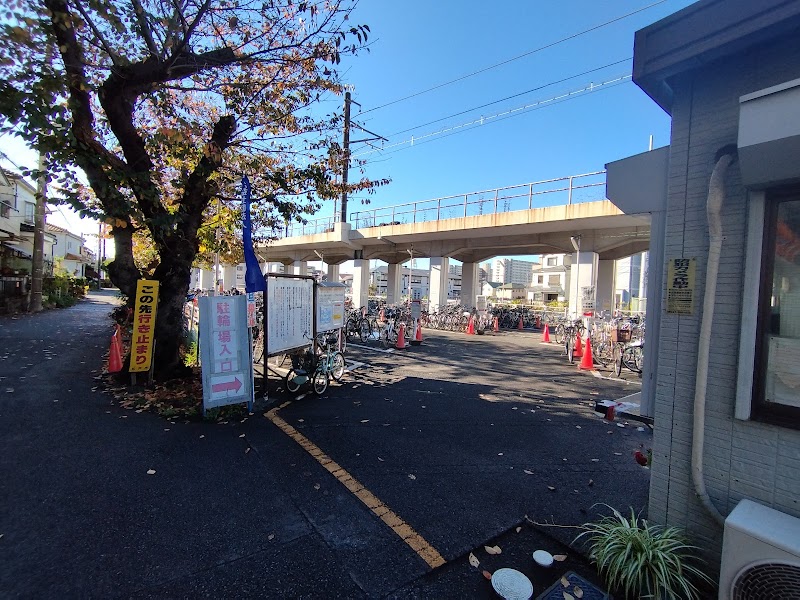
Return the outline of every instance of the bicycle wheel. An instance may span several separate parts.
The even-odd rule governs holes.
[[[555,340],[557,344],[562,344],[565,340],[565,328],[563,324],[560,324],[556,326],[554,334]]]
[[[565,347],[568,359],[571,364],[574,363],[574,359],[575,341],[570,337],[565,338]]]
[[[296,393],[300,389],[301,385],[300,383],[296,382],[295,378],[298,376],[294,369],[290,369],[284,379],[284,385],[288,392],[292,393]]]
[[[642,346],[636,346],[631,352],[632,363],[635,370],[641,375],[643,368],[643,363],[644,355]]]
[[[615,345],[613,352],[613,360],[614,366],[613,371],[616,376],[620,378],[623,365],[623,361],[622,354],[623,350],[619,345]]]
[[[391,342],[388,328],[386,328],[381,331],[380,336],[381,343],[383,347],[388,349],[391,344]]]
[[[331,375],[333,379],[337,382],[341,380],[345,372],[346,364],[344,357],[341,352],[334,352],[334,353],[331,359]]]
[[[369,339],[371,335],[371,327],[369,322],[366,318],[362,318],[359,322],[359,336],[362,343],[366,343]]]
[[[329,383],[329,379],[328,375],[325,371],[321,370],[316,370],[313,376],[312,384],[314,393],[318,395],[322,395],[327,389]]]

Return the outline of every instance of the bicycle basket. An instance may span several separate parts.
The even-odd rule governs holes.
[[[625,343],[630,342],[631,338],[631,329],[613,329],[611,332],[611,336],[612,342],[621,342]]]

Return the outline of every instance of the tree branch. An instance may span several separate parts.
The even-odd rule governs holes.
[[[105,51],[115,66],[120,66],[121,62],[116,54],[109,45],[102,33],[94,23],[82,5],[81,0],[73,0],[77,9],[81,14],[99,41]]]
[[[146,19],[145,13],[140,1],[141,0],[131,0],[137,22],[150,54],[154,58],[159,58],[159,53],[152,36],[149,25]]]

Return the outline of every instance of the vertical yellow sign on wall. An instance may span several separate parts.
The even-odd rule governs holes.
[[[137,284],[134,311],[131,352],[130,372],[144,372],[149,370],[152,362],[152,354],[158,299],[159,282],[154,280],[139,280]]]
[[[694,299],[696,258],[675,258],[669,260],[667,279],[667,314],[692,315],[694,311]]]

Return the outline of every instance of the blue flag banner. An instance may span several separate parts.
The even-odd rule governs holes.
[[[253,248],[252,240],[250,208],[251,194],[251,186],[249,180],[245,174],[242,179],[243,224],[243,233],[244,255],[246,268],[245,277],[245,288],[247,293],[251,293],[266,290],[266,282]]]

